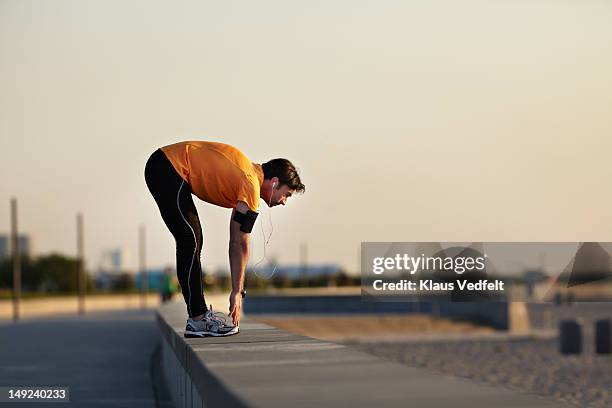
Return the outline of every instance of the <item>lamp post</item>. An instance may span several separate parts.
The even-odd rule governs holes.
[[[18,234],[17,211],[17,198],[11,198],[11,230],[13,275],[13,320],[18,321],[20,317],[21,280],[21,268]]]

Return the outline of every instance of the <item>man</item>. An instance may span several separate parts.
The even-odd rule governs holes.
[[[176,240],[176,258],[178,278],[187,307],[188,318],[184,337],[226,336],[238,333],[243,298],[246,293],[244,289],[244,276],[249,253],[249,236],[258,214],[259,197],[271,207],[285,203],[295,192],[304,192],[305,188],[293,164],[285,159],[274,159],[261,165],[252,162],[237,148],[223,143],[200,141],[186,141],[158,148],[149,158],[145,167],[145,178],[147,185],[159,208],[162,218]],[[230,228],[229,258],[232,281],[232,290],[229,298],[231,325],[208,309],[204,298],[200,257],[203,240],[202,229],[192,197],[192,193],[205,202],[232,209]]]

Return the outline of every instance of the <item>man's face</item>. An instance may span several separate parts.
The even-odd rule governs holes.
[[[273,207],[280,204],[285,205],[289,197],[291,197],[294,192],[294,190],[290,188],[286,185],[282,185],[278,188],[273,188],[271,198],[269,202],[269,207]]]

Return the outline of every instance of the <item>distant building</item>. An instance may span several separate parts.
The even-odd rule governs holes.
[[[5,259],[10,257],[12,252],[11,241],[11,235],[4,234],[0,236],[0,259]],[[29,255],[31,254],[31,244],[29,235],[21,234],[23,235],[18,235],[18,242],[19,250],[20,254]]]
[[[134,272],[127,269],[130,261],[130,254],[128,249],[124,248],[114,248],[103,251],[97,269],[97,273],[115,273]]]

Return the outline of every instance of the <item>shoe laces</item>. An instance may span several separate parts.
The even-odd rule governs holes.
[[[222,313],[223,312],[215,312],[214,313],[213,308],[211,303],[209,313],[207,313],[207,316],[208,320],[215,322],[223,326],[227,326],[227,322],[225,318]]]

